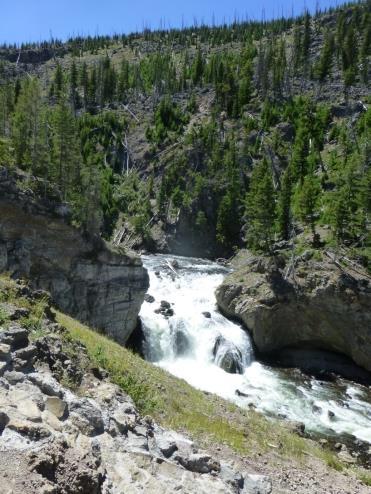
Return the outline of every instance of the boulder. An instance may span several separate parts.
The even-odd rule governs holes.
[[[104,429],[104,424],[101,411],[91,400],[84,398],[76,400],[69,404],[70,416],[71,422],[85,435],[93,437],[103,433]]]
[[[216,296],[219,307],[226,316],[241,321],[251,334],[258,352],[269,357],[279,350],[286,348],[303,348],[317,350],[325,350],[349,356],[355,363],[371,372],[371,288],[368,276],[349,271],[339,269],[334,263],[322,261],[297,261],[295,279],[286,276],[287,269],[275,258],[266,258],[250,256],[243,265],[241,261],[239,269],[224,280],[223,284],[216,290]]]
[[[11,356],[11,346],[3,343],[1,344],[0,342],[0,361],[4,361],[8,362],[10,360]]]
[[[62,419],[66,413],[67,409],[67,403],[59,398],[55,396],[48,396],[45,400],[45,409],[54,415],[59,419]]]
[[[0,332],[0,342],[11,346],[12,350],[20,349],[28,345],[28,330],[16,323],[7,327],[7,328]]]
[[[212,459],[212,457],[206,454],[195,453],[190,455],[189,457],[185,457],[181,455],[174,456],[174,459],[180,463],[183,467],[190,471],[203,474],[213,472],[220,472],[221,468],[220,463],[216,460]]]
[[[190,349],[190,343],[189,339],[184,331],[180,329],[176,329],[174,335],[174,350],[177,356],[178,355],[183,355],[187,353]]]
[[[166,458],[170,458],[175,452],[178,448],[174,440],[169,439],[164,436],[160,436],[159,438],[156,438],[156,445],[157,447],[160,451]]]
[[[243,374],[244,370],[242,360],[242,355],[239,349],[234,345],[226,340],[222,336],[218,336],[214,345],[213,352],[214,359],[216,364],[226,372],[232,374]]]
[[[245,475],[244,482],[244,486],[240,494],[272,494],[272,484],[270,479],[266,476],[253,474]]]

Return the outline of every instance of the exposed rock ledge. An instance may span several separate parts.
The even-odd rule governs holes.
[[[28,189],[21,190],[17,183],[25,179],[18,173],[11,173],[5,168],[0,168],[0,271],[9,271],[15,277],[25,277],[30,279],[34,287],[46,290],[50,292],[56,305],[62,310],[92,326],[103,330],[121,344],[125,343],[137,324],[137,317],[148,286],[148,275],[140,259],[111,248],[102,239],[84,236],[66,222],[69,212],[67,207],[56,200],[45,199],[41,200],[35,193]],[[34,180],[33,189],[43,184]]]
[[[301,348],[326,350],[343,354],[351,358],[354,362],[368,371],[371,371],[371,290],[369,277],[348,269],[343,270],[332,262],[320,262],[300,260],[296,263],[295,276],[291,275],[286,280],[287,267],[283,258],[268,259],[250,256],[224,282],[217,290],[216,294],[218,305],[225,315],[241,321],[251,334],[257,349],[262,354],[268,354],[286,348]]]

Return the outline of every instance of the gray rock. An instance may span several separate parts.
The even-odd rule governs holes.
[[[129,431],[127,439],[126,446],[129,450],[134,451],[139,450],[148,451],[148,439],[145,437],[136,435]]]
[[[52,413],[54,415],[59,419],[63,418],[67,412],[67,403],[59,398],[55,396],[50,396],[46,398],[45,403],[45,409]]]
[[[166,437],[160,436],[161,437],[156,437],[156,445],[157,447],[160,451],[166,458],[170,458],[178,449],[177,445],[176,445],[175,441],[167,439]]]
[[[71,422],[85,435],[94,437],[95,436],[104,433],[104,424],[102,414],[100,409],[88,399],[84,398],[74,401],[69,404],[70,416]]]
[[[185,468],[190,471],[203,474],[213,472],[220,472],[221,467],[219,461],[212,459],[212,457],[206,454],[192,454],[188,457],[185,457],[179,454],[178,454],[173,457],[177,461]]]
[[[178,329],[175,331],[174,340],[174,349],[176,354],[179,355],[185,355],[190,349],[190,343],[189,339],[185,333],[184,331]]]
[[[7,344],[11,346],[13,350],[18,349],[24,347],[28,345],[28,330],[22,327],[18,324],[12,324],[4,330],[0,332],[0,343]]]
[[[242,374],[243,372],[242,356],[241,353],[237,347],[223,338],[222,336],[218,336],[214,345],[213,352],[215,362],[217,365],[228,373],[235,374]]]
[[[4,361],[8,362],[10,360],[11,356],[11,349],[10,345],[4,344],[5,343],[1,344],[0,342],[0,361]]]
[[[8,366],[8,363],[3,361],[0,361],[0,377],[3,376]]]
[[[244,486],[240,494],[272,494],[272,484],[270,479],[266,476],[249,474],[244,477]]]
[[[9,421],[9,417],[5,412],[1,411],[0,412],[0,435],[1,435],[4,429],[7,425]]]
[[[25,376],[23,372],[19,372],[12,370],[13,371],[9,371],[5,372],[4,377],[8,382],[11,385],[16,385],[16,384],[24,382],[25,378]]]
[[[49,374],[33,373],[28,374],[28,379],[39,388],[42,392],[48,396],[55,396],[61,398],[64,396],[64,392],[60,384]]]
[[[145,302],[150,303],[151,303],[151,304],[155,302],[155,298],[152,295],[146,294],[144,298]]]
[[[220,477],[228,484],[229,484],[237,490],[243,488],[244,484],[244,480],[243,475],[239,473],[234,471],[230,465],[222,463],[221,466],[220,473]]]
[[[301,422],[297,421],[288,421],[286,424],[290,431],[302,437],[305,435],[305,424]]]
[[[27,362],[32,362],[34,358],[35,358],[37,354],[37,350],[35,346],[33,345],[28,345],[30,346],[16,350],[12,355],[13,358],[23,360]]]

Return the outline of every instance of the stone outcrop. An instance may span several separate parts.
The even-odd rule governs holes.
[[[248,329],[260,354],[271,354],[286,348],[297,348],[311,350],[325,350],[346,355],[367,371],[371,371],[371,288],[370,277],[351,266],[342,268],[340,264],[330,260],[317,262],[304,255],[296,263],[294,271],[287,266],[283,257],[269,259],[250,256],[231,274],[217,290],[216,294],[218,305],[225,315],[238,320]]]
[[[194,493],[233,494],[272,493],[271,481],[266,476],[237,471],[235,467],[202,450],[188,438],[158,425],[149,417],[140,416],[131,398],[110,381],[101,369],[93,369],[78,373],[78,361],[68,359],[63,341],[64,329],[51,321],[43,320],[43,333],[48,333],[30,345],[28,332],[17,319],[0,328],[0,462],[0,486],[10,485],[12,494],[76,494],[109,494],[136,493],[171,494],[175,492]],[[73,358],[83,362],[87,357],[84,346],[70,342]],[[23,365],[19,365],[17,350],[28,350],[32,346],[33,352],[26,351]],[[77,392],[65,387],[64,382],[73,382]]]
[[[31,280],[33,287],[48,291],[52,296],[54,302],[63,311],[92,326],[103,330],[110,336],[121,343],[125,343],[137,324],[137,317],[148,286],[148,275],[139,258],[111,248],[100,238],[87,236],[68,224],[69,211],[67,206],[58,201],[58,197],[40,198],[40,194],[34,191],[38,189],[42,191],[45,184],[34,179],[31,190],[27,185],[26,178],[19,173],[11,173],[5,168],[0,168],[0,271],[8,271],[15,277],[23,277]]]

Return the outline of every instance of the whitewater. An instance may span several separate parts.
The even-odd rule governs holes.
[[[201,390],[216,394],[244,408],[253,407],[267,416],[302,422],[308,431],[329,435],[348,434],[371,444],[371,394],[369,388],[341,379],[336,382],[324,382],[290,370],[272,368],[255,360],[252,342],[247,332],[239,325],[225,318],[218,310],[214,293],[230,270],[208,260],[164,255],[143,256],[143,262],[149,273],[150,279],[149,297],[142,307],[140,315],[145,338],[145,358],[150,361]],[[219,366],[231,355],[241,373],[228,373]]]

